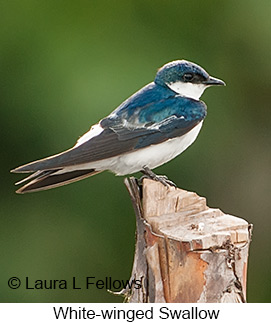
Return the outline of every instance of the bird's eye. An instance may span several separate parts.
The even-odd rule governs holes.
[[[193,80],[194,76],[194,75],[190,73],[187,73],[183,75],[183,80],[187,82],[191,82]]]

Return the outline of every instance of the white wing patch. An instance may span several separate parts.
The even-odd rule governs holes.
[[[162,125],[166,125],[170,123],[175,119],[184,119],[184,116],[182,116],[178,118],[177,116],[173,115],[159,122],[155,123],[150,126],[146,127],[148,129],[152,129],[159,130],[160,126]]]
[[[79,146],[96,136],[97,136],[103,132],[105,130],[99,125],[101,124],[94,124],[89,131],[79,138],[75,146],[73,147],[77,147]]]

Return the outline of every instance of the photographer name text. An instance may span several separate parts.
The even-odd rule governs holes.
[[[141,281],[134,279],[130,281],[121,279],[121,280],[110,277],[104,277],[103,279],[99,279],[94,276],[89,276],[79,279],[73,276],[70,280],[64,279],[38,279],[34,280],[27,276],[27,277],[21,279],[17,277],[11,277],[8,281],[8,286],[12,289],[24,288],[27,290],[61,290],[70,289],[74,290],[87,289],[93,289],[91,288],[110,290],[119,290],[128,288],[131,289],[131,288],[140,289],[141,287]]]

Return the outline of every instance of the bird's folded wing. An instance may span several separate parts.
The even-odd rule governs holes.
[[[139,123],[134,128],[124,122],[119,118],[115,120],[109,119],[103,119],[100,124],[104,129],[100,134],[91,138],[87,141],[64,152],[44,159],[33,162],[15,169],[14,172],[32,172],[42,170],[60,169],[64,167],[79,165],[101,160],[123,154],[143,148],[149,145],[158,144],[172,138],[183,135],[189,131],[194,127],[206,116],[203,112],[197,117],[193,118],[176,113],[170,116],[170,110],[166,113],[161,108],[160,112],[164,115],[160,119],[153,112],[153,120],[150,115],[148,119],[141,127]],[[203,102],[197,101],[200,109],[205,111],[205,106]]]

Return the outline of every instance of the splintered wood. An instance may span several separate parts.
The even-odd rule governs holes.
[[[134,288],[121,291],[126,297],[126,302],[187,302],[191,303],[198,302],[246,302],[246,277],[249,245],[251,238],[251,232],[252,226],[242,219],[224,213],[218,209],[209,208],[206,204],[206,199],[199,196],[195,193],[172,187],[166,187],[160,183],[149,179],[144,179],[142,191],[133,177],[125,180],[135,210],[137,223],[136,246],[131,280],[135,279],[141,281],[141,288]]]

